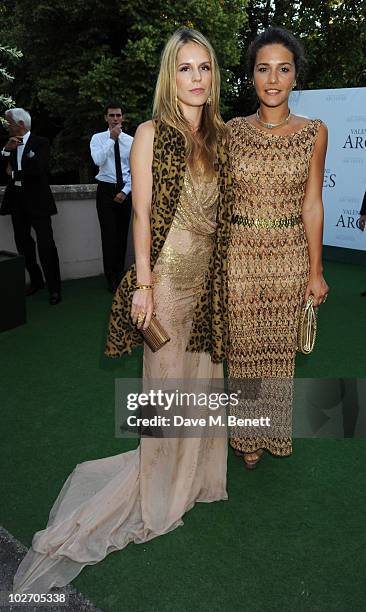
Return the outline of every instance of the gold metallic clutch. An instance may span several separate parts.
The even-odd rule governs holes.
[[[302,307],[299,321],[297,339],[297,350],[304,354],[310,354],[314,348],[317,330],[317,316],[313,304],[313,296],[309,296],[305,306]]]
[[[170,337],[166,332],[157,319],[155,315],[153,315],[150,322],[149,327],[145,330],[140,330],[143,336],[150,349],[155,352],[162,348],[164,345],[170,341]]]

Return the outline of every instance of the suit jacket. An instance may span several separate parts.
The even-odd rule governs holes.
[[[363,198],[362,206],[360,211],[360,215],[366,215],[366,191]]]
[[[27,210],[31,215],[39,217],[49,216],[57,213],[54,197],[50,188],[47,171],[49,162],[50,148],[48,139],[34,135],[31,133],[24,148],[21,164],[21,170],[18,172],[17,157],[17,150],[11,152],[10,156],[1,156],[6,165],[9,162],[14,173],[14,178],[9,179],[9,183],[6,188],[0,210],[1,215],[11,214],[16,203],[19,199],[16,192],[15,181],[21,181],[24,195],[24,204]]]

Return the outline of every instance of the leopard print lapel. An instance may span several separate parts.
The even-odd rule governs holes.
[[[215,248],[210,263],[210,268],[200,298],[197,303],[191,330],[191,334],[187,350],[195,352],[209,352],[215,362],[221,361],[225,356],[227,344],[227,299],[226,256],[229,226],[231,215],[231,180],[229,175],[227,157],[222,143],[218,147],[218,158],[217,162],[219,195],[217,215],[217,231]],[[151,257],[151,268],[155,265],[171,226],[181,194],[186,168],[184,138],[177,130],[158,121],[155,124],[154,146],[152,172],[153,176],[153,187],[151,217],[152,240]],[[130,315],[131,304],[136,282],[136,269],[134,264],[122,279],[113,301],[105,354],[111,357],[118,357],[125,353],[130,353],[135,346],[143,342],[142,335],[131,322]]]

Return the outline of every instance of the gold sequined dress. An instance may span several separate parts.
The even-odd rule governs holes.
[[[110,457],[85,462],[78,465],[65,483],[51,511],[47,528],[35,534],[32,546],[18,568],[14,581],[14,592],[46,593],[54,586],[64,586],[76,577],[85,565],[95,564],[111,552],[122,549],[131,542],[142,543],[170,531],[183,524],[182,516],[198,502],[210,502],[227,499],[226,482],[227,438],[206,435],[201,437],[159,438],[142,438],[138,449]],[[175,217],[153,272],[155,309],[157,317],[171,337],[170,342],[155,354],[145,345],[144,352],[144,381],[160,380],[163,389],[170,379],[223,378],[222,364],[213,364],[208,354],[186,352],[193,315],[214,246],[216,224],[217,194],[216,180],[210,183],[198,182],[187,172]]]
[[[199,182],[187,168],[179,204],[168,235],[153,271],[154,304],[157,317],[172,339],[164,348],[154,354],[145,345],[144,354],[144,376],[148,378],[202,378],[222,375],[222,364],[213,365],[208,353],[188,353],[185,349],[188,343],[194,308],[200,294],[208,267],[211,254],[213,250],[216,225],[217,188],[216,181],[208,182]]]
[[[310,163],[320,123],[313,119],[297,132],[284,136],[275,135],[256,127],[243,118],[236,118],[229,122],[230,130],[229,146],[234,192],[234,205],[228,258],[229,322],[230,345],[228,359],[228,374],[230,379],[241,381],[242,401],[232,411],[235,416],[254,418],[269,418],[264,427],[245,430],[238,428],[232,430],[231,446],[240,451],[251,452],[263,447],[276,455],[289,455],[291,451],[292,378],[294,374],[297,325],[309,274],[308,247],[301,215]]]

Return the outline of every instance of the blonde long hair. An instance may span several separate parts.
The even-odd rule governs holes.
[[[153,107],[153,118],[158,119],[180,131],[184,137],[186,143],[187,161],[193,170],[197,165],[197,161],[201,164],[207,173],[213,173],[214,163],[216,159],[218,139],[225,134],[225,125],[221,117],[219,108],[220,96],[220,71],[214,50],[208,40],[198,31],[186,28],[179,28],[169,39],[162,53],[160,68],[156,86]],[[191,42],[197,44],[204,48],[209,54],[211,65],[212,80],[210,96],[210,103],[206,103],[203,108],[200,128],[196,136],[193,135],[188,122],[181,111],[177,98],[176,76],[177,70],[177,56],[180,49],[186,44]]]

